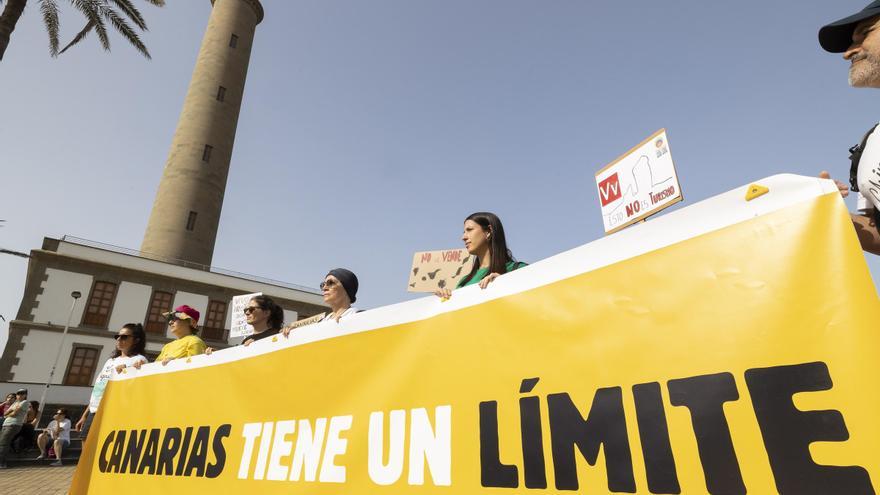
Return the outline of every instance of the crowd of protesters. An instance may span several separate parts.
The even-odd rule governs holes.
[[[819,34],[820,45],[829,52],[844,52],[844,59],[851,61],[850,82],[852,86],[880,88],[880,28],[880,0],[873,2],[860,12],[823,27]],[[464,219],[462,242],[474,260],[470,270],[458,283],[456,289],[476,284],[483,290],[498,277],[527,265],[516,260],[507,245],[503,225],[497,215],[489,212],[477,212]],[[835,181],[842,195],[862,189],[867,205],[857,214],[853,214],[853,222],[865,250],[880,254],[880,194],[874,184],[880,184],[880,168],[858,167],[863,156],[869,156],[868,164],[880,161],[880,136],[873,127],[851,151],[850,185]],[[128,366],[139,368],[148,361],[144,356],[146,336],[140,324],[131,323],[123,326],[116,334],[116,348],[96,378],[89,404],[75,426],[85,439],[110,377]],[[20,389],[14,394],[10,393],[0,405],[0,468],[4,468],[7,453],[16,441],[25,448],[33,444],[36,425],[39,420],[39,403],[27,401],[27,389]],[[172,360],[213,352],[198,335],[199,311],[187,305],[182,305],[164,314],[174,339],[163,347],[156,361],[166,365]],[[339,322],[360,311],[352,305],[356,302],[359,283],[357,276],[349,269],[335,268],[327,273],[320,285],[324,301],[330,310],[321,321]],[[260,295],[251,299],[244,311],[247,321],[253,328],[253,333],[245,338],[241,345],[248,346],[257,341],[279,334],[288,337],[293,328],[284,326],[283,309],[268,296]],[[50,445],[57,459],[53,465],[61,465],[61,454],[70,444],[71,423],[66,409],[60,408],[55,412],[53,419],[35,440],[40,452],[38,459],[46,459]],[[454,291],[445,287],[436,291],[435,295],[445,300],[452,297]],[[830,174],[823,171],[819,177],[830,178]]]
[[[115,335],[115,349],[96,377],[88,405],[75,425],[71,425],[68,411],[63,408],[57,409],[52,420],[35,440],[40,453],[37,459],[47,459],[51,448],[56,459],[51,465],[60,467],[62,453],[70,447],[70,430],[78,430],[83,441],[87,436],[93,419],[98,410],[108,382],[114,373],[122,372],[126,367],[140,368],[149,361],[145,356],[146,335],[141,324],[128,322]],[[462,240],[465,247],[474,260],[469,273],[457,284],[456,289],[471,285],[478,285],[484,289],[492,282],[504,274],[526,265],[516,261],[507,245],[502,223],[496,214],[478,211],[464,220]],[[175,338],[163,346],[155,361],[167,366],[170,361],[213,352],[198,335],[200,312],[187,305],[181,305],[162,315],[167,319],[170,332]],[[34,444],[35,429],[39,415],[39,404],[27,402],[27,390],[21,389],[15,394],[8,394],[0,407],[0,413],[4,419],[0,437],[0,468],[4,468],[7,451],[13,446],[13,439],[22,438],[26,449]],[[358,277],[350,270],[336,267],[328,272],[320,284],[324,301],[329,310],[320,321],[339,322],[359,312],[355,306],[359,285]],[[253,332],[242,341],[241,346],[248,346],[255,342],[277,334],[288,337],[293,329],[289,326],[285,327],[283,309],[270,296],[260,295],[252,298],[244,310],[247,323],[253,327]],[[446,289],[435,292],[438,297],[447,298],[452,297],[452,290]]]

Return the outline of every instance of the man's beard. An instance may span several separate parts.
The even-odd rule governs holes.
[[[849,75],[849,84],[854,87],[869,87],[880,88],[880,62],[873,55],[861,54],[854,59],[855,64],[850,68]]]

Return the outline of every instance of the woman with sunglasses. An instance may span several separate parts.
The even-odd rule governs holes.
[[[254,332],[243,340],[242,345],[247,346],[254,342],[278,333],[283,325],[284,321],[284,316],[283,309],[278,305],[270,297],[263,295],[252,297],[244,311],[247,323],[254,328]]]
[[[176,340],[167,343],[162,349],[156,361],[165,365],[172,360],[203,354],[207,347],[204,341],[196,335],[198,329],[199,311],[187,305],[181,305],[172,312],[163,313],[168,320],[170,329]],[[138,363],[135,368],[141,367]]]
[[[95,381],[88,406],[76,424],[76,430],[81,431],[80,436],[85,439],[95,414],[99,406],[108,382],[114,373],[120,371],[126,367],[146,363],[148,359],[142,355],[145,351],[146,337],[142,324],[136,323],[126,323],[115,335],[115,348],[99,373]]]
[[[523,262],[516,261],[507,246],[503,226],[499,217],[489,212],[477,212],[470,215],[465,219],[462,239],[469,254],[473,256],[474,260],[469,273],[460,279],[456,285],[456,289],[467,286],[477,284],[484,289],[499,276],[527,265]],[[435,295],[444,298],[449,298],[452,292],[449,288],[436,290]]]
[[[242,341],[241,345],[246,347],[254,342],[270,336],[278,334],[284,322],[284,316],[283,309],[269,297],[264,295],[252,297],[244,311],[247,323],[254,328],[254,333],[248,336]],[[215,349],[209,347],[205,349],[205,354],[212,354]]]
[[[360,311],[352,305],[356,300],[359,283],[355,274],[349,270],[342,268],[337,268],[329,271],[320,285],[325,303],[330,306],[330,312],[321,321],[335,320],[337,323],[342,319]],[[293,329],[289,327],[285,327],[280,331],[286,338]]]

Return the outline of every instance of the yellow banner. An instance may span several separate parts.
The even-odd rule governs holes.
[[[498,288],[463,290],[446,303],[428,297],[412,307],[437,309],[408,321],[381,326],[384,315],[407,313],[410,303],[364,312],[350,323],[326,322],[303,329],[303,341],[261,341],[255,351],[245,348],[198,358],[162,372],[152,369],[111,381],[89,436],[70,493],[233,493],[386,494],[553,493],[570,490],[582,493],[874,493],[873,483],[880,479],[878,408],[880,381],[877,296],[844,205],[837,194],[810,194],[717,228],[688,225],[698,233],[629,258],[585,271],[595,253],[677,229],[691,218],[684,210],[599,241],[597,248],[561,255],[497,279]],[[741,190],[723,200],[750,209]],[[771,204],[775,186],[753,202]],[[348,333],[330,339],[333,324]],[[572,276],[552,275],[563,265]]]

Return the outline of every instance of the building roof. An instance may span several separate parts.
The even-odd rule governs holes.
[[[322,294],[318,289],[212,266],[203,265],[183,260],[167,258],[131,249],[67,235],[59,239],[45,238],[42,249],[63,255],[101,263],[160,274],[228,287],[241,287],[242,289],[258,291],[260,285],[267,285],[299,293],[299,297],[292,298],[310,300],[318,296],[313,302],[323,305]]]

